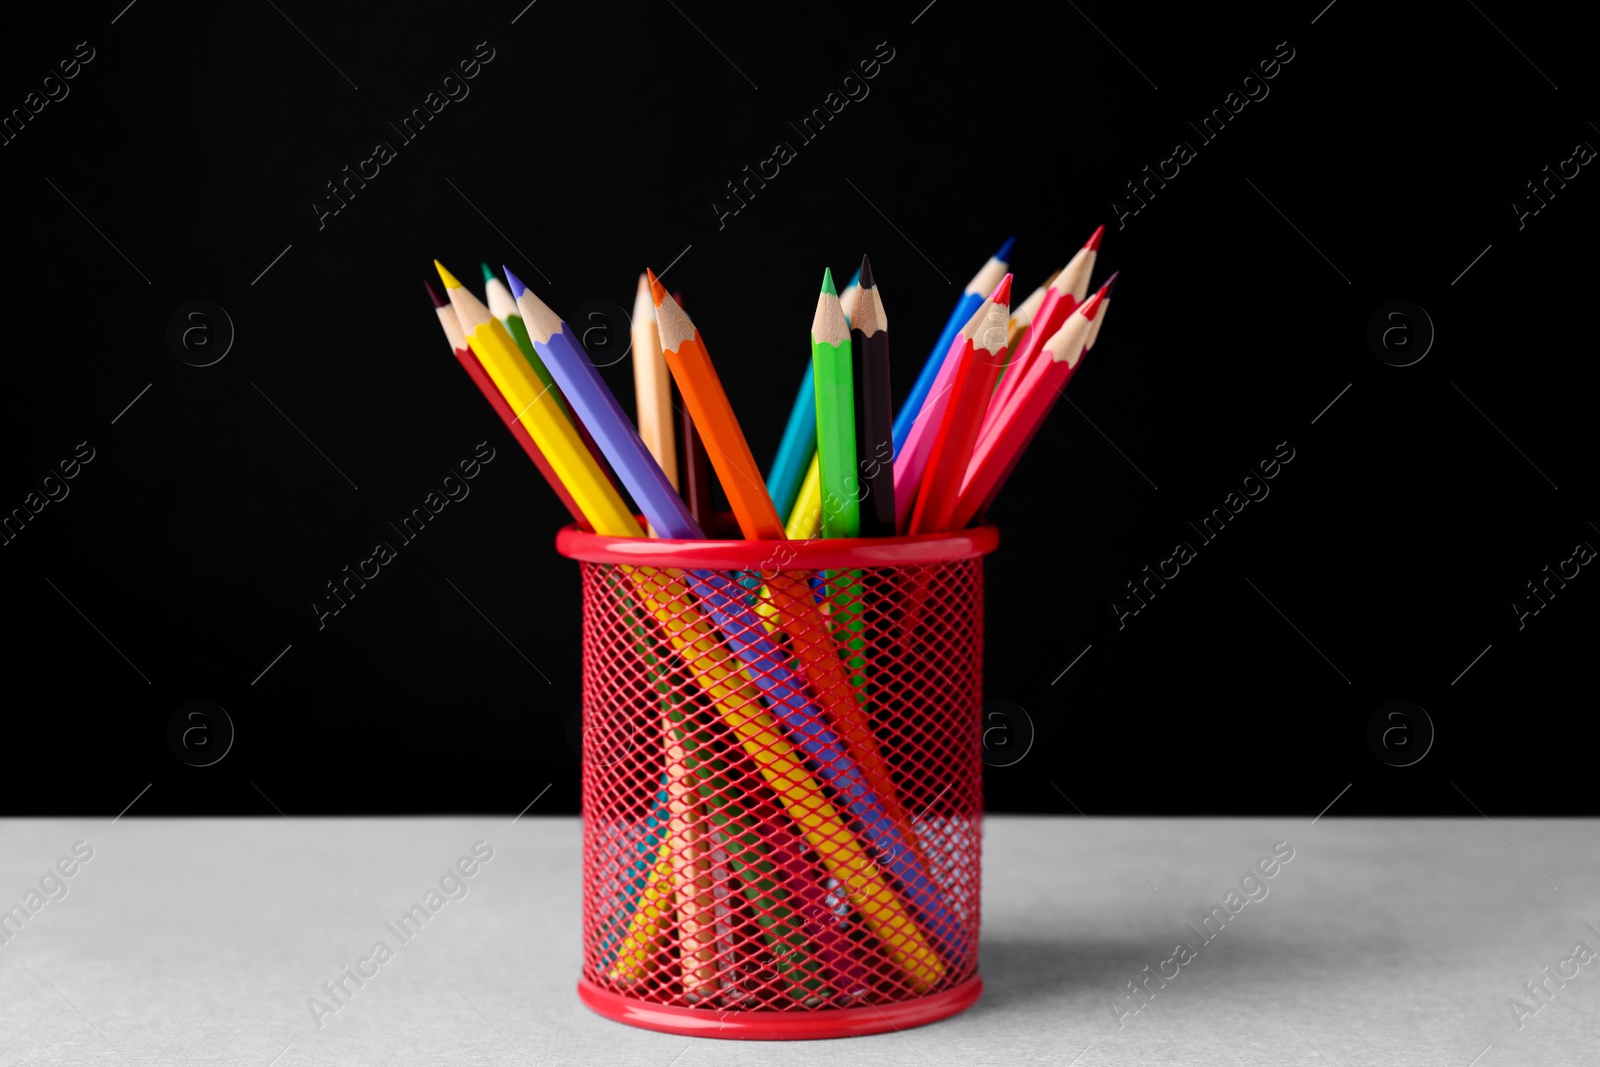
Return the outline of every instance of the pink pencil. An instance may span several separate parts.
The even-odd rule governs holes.
[[[1009,295],[1011,275],[1006,274],[993,294],[982,303],[963,327],[946,355],[922,408],[916,416],[904,444],[895,460],[896,530],[903,533],[908,529],[912,509],[921,485],[927,461],[948,401],[951,383],[961,355],[972,343],[972,339],[993,308],[1002,289]],[[1001,334],[1003,339],[1005,321],[1002,317]]]

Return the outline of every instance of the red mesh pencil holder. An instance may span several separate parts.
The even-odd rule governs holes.
[[[569,526],[558,535],[557,549],[580,563],[582,579],[584,872],[582,1000],[600,1014],[635,1026],[696,1036],[767,1039],[847,1036],[915,1026],[957,1013],[977,1000],[981,824],[982,558],[999,544],[994,527],[918,537],[797,542],[683,541],[601,537]]]

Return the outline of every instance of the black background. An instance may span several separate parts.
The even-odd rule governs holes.
[[[564,315],[593,299],[630,306],[637,272],[665,266],[706,338],[759,459],[771,458],[804,360],[818,277],[871,254],[892,324],[897,394],[902,396],[966,279],[1010,232],[1019,299],[1106,221],[1098,276],[1124,271],[1101,342],[991,513],[1004,541],[988,565],[986,695],[1025,707],[1038,735],[1025,760],[986,773],[990,810],[1107,812],[1252,813],[1361,814],[1594,813],[1593,612],[1600,581],[1586,569],[1520,631],[1509,600],[1583,539],[1600,546],[1592,438],[1594,167],[1586,167],[1520,229],[1510,200],[1582,139],[1594,144],[1590,43],[1557,15],[1522,6],[1335,4],[1002,7],[952,0],[787,11],[692,0],[611,7],[547,0],[421,6],[112,2],[32,8],[4,34],[0,107],[19,107],[37,79],[87,39],[96,56],[0,155],[7,208],[0,507],[18,507],[43,469],[87,439],[96,459],[0,553],[6,615],[3,809],[12,813],[116,813],[148,784],[137,814],[314,812],[515,812],[553,782],[535,812],[576,811],[580,770],[566,733],[578,704],[578,571],[551,546],[564,512],[451,357],[420,288],[435,255],[475,286],[479,260],[510,264]],[[482,440],[498,451],[471,490],[320,632],[308,601]],[[1296,457],[1241,516],[1122,630],[1107,602],[1281,441]],[[469,89],[320,229],[310,203],[482,40],[495,51]],[[168,714],[197,697],[225,706],[239,733],[229,757],[208,769],[183,766],[166,747]],[[226,359],[203,369],[181,363],[164,340],[169,314],[191,298],[223,305],[238,333]],[[1438,738],[1414,767],[1386,767],[1366,744],[1368,716],[1391,698],[1424,706]],[[1364,338],[1369,314],[1393,298],[1424,306],[1438,337],[1420,364],[1386,366]],[[895,56],[811,145],[787,128],[885,40]],[[1214,107],[1284,41],[1295,57],[1210,145],[1183,124]],[[1182,138],[1198,155],[1120,230],[1109,200]],[[710,199],[781,139],[799,156],[720,229]],[[627,361],[606,375],[631,410]]]

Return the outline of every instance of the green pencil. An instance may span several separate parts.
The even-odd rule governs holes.
[[[856,470],[856,436],[853,375],[849,325],[841,307],[830,269],[825,271],[811,333],[820,481],[823,501],[822,536],[852,538],[860,536],[859,479]]]
[[[543,386],[555,399],[560,409],[570,420],[572,416],[563,396],[536,352],[517,305],[504,281],[490,267],[488,263],[481,263],[485,286],[486,303],[492,315],[501,321]]]

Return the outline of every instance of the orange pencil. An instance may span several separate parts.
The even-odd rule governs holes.
[[[676,302],[670,299],[656,276],[648,269],[646,273],[655,307],[660,342],[668,366],[690,414],[707,447],[715,471],[746,539],[784,540],[783,524],[765,487],[764,480],[697,329]]]
[[[787,541],[784,528],[697,328],[678,304],[670,298],[652,272],[647,271],[663,353],[686,407],[702,438],[745,540]],[[832,635],[807,583],[781,571],[766,581],[779,623],[789,638],[802,675],[904,839],[917,848],[911,821],[901,806],[889,767],[857,702],[856,690],[845,674]]]

